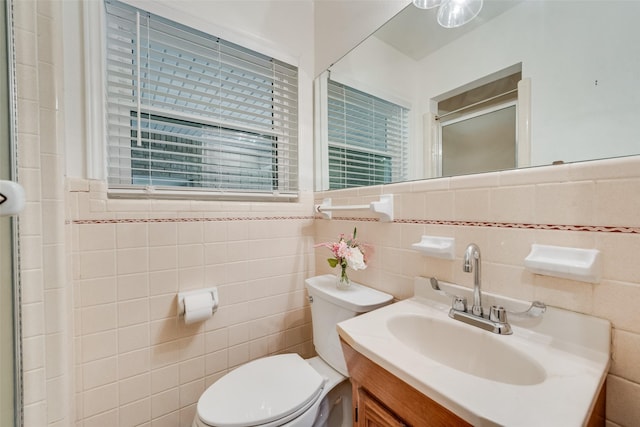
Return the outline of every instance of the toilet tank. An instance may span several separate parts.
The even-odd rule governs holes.
[[[336,288],[336,275],[323,275],[309,278],[304,281],[309,294],[312,316],[313,338],[315,350],[322,359],[343,375],[348,376],[347,369],[339,339],[336,327],[337,323],[388,304],[394,299],[391,295],[351,282],[351,286],[345,290]]]

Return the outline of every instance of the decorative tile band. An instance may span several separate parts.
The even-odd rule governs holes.
[[[414,219],[395,219],[393,223],[406,224],[441,225],[454,226],[479,227],[527,229],[570,231],[597,232],[640,234],[640,227],[602,226],[576,225],[540,224],[516,223],[507,223],[479,221],[432,220]],[[336,217],[335,217],[332,220],[351,221],[378,221],[377,218]],[[321,219],[319,216],[315,219]]]
[[[76,224],[80,225],[95,224],[112,224],[135,223],[173,223],[196,222],[213,222],[236,221],[264,221],[287,220],[311,220],[316,218],[313,216],[269,216],[267,217],[215,217],[195,218],[191,217],[187,218],[142,218],[108,219],[97,219],[77,220],[67,221],[67,224]]]
[[[578,225],[540,224],[516,223],[509,223],[477,221],[432,220],[423,219],[395,219],[392,223],[402,224],[444,225],[449,226],[482,227],[499,228],[547,230],[593,232],[640,234],[640,227],[600,226]],[[202,222],[247,221],[271,221],[304,220],[323,219],[318,216],[267,216],[265,217],[220,217],[188,218],[135,218],[113,219],[93,219],[66,221],[67,224],[85,225],[90,224],[112,224],[135,223],[169,223]],[[338,217],[333,217],[334,221],[378,222],[378,218]]]

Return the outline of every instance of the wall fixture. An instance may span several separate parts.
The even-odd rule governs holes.
[[[370,210],[378,215],[381,222],[392,222],[394,218],[393,209],[393,194],[388,194],[386,195],[381,195],[380,200],[369,204],[357,205],[332,206],[331,198],[325,198],[320,205],[315,205],[315,211],[321,214],[324,219],[332,219],[332,211],[345,210]]]
[[[212,316],[217,309],[219,302],[218,291],[216,287],[200,289],[178,293],[177,300],[177,311],[179,315],[184,317],[185,324],[191,324],[197,322],[205,321]]]
[[[602,263],[600,251],[593,249],[581,249],[577,248],[532,244],[530,254],[525,258],[524,263],[525,267],[533,273],[592,283],[598,283],[601,277]]]
[[[432,257],[451,260],[455,258],[455,238],[434,236],[423,235],[420,242],[411,245],[412,249],[416,250]]]
[[[446,28],[455,28],[464,25],[476,17],[482,8],[484,0],[413,0],[413,4],[417,7],[423,9],[430,9],[440,6],[437,16],[437,20],[440,25]]]

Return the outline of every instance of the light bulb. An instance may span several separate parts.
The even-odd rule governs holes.
[[[441,0],[413,0],[413,4],[417,7],[423,9],[430,9],[438,6],[441,2]]]
[[[438,12],[437,20],[440,25],[446,28],[455,28],[463,25],[475,18],[483,7],[483,0],[445,0],[442,4]]]

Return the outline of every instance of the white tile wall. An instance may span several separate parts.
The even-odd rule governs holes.
[[[60,12],[55,2],[15,1],[14,6],[16,53],[16,86],[18,101],[18,155],[19,178],[25,188],[28,200],[27,207],[20,218],[20,264],[21,268],[23,328],[24,426],[64,425],[70,423],[73,403],[71,370],[73,353],[70,349],[72,323],[68,315],[72,306],[71,288],[67,286],[66,276],[67,264],[64,221],[63,160],[59,125],[61,111],[57,109],[61,77],[60,68],[51,60],[60,54],[60,40],[54,36]]]
[[[640,378],[636,364],[640,357],[640,319],[637,308],[640,297],[640,272],[637,261],[637,249],[640,244],[640,217],[637,210],[640,197],[640,161],[637,157],[488,174],[474,186],[474,180],[468,177],[436,180],[392,186],[400,195],[396,200],[396,222],[391,224],[353,220],[316,220],[316,241],[332,241],[341,233],[349,233],[357,225],[359,239],[371,244],[375,250],[369,268],[351,274],[352,278],[403,298],[411,295],[414,275],[436,276],[441,279],[471,286],[472,277],[461,270],[461,256],[467,244],[475,241],[481,247],[483,259],[482,279],[484,289],[516,298],[542,300],[548,304],[608,319],[613,327],[613,352],[607,390],[607,409],[608,425],[635,426],[640,418]],[[600,249],[603,257],[603,278],[598,284],[592,284],[536,275],[525,270],[523,262],[533,243]],[[452,261],[435,260],[418,254],[410,249],[410,244],[419,241],[422,234],[456,237],[456,259]],[[350,204],[361,204],[368,196],[359,197],[359,190],[315,194],[317,204],[325,197],[337,197]],[[332,272],[325,260],[328,254],[325,248],[316,248],[316,274]],[[589,226],[585,232],[579,229],[529,229],[526,225]],[[376,192],[387,193],[390,186],[382,186]],[[492,224],[473,224],[474,221],[487,221]],[[432,221],[445,221],[443,225],[434,225]],[[408,185],[413,191],[408,194],[404,191]],[[615,227],[626,227],[623,233]],[[600,230],[597,226],[611,227]]]
[[[322,249],[312,250],[314,242],[330,240],[357,227],[360,237],[374,248],[369,269],[352,274],[353,278],[403,298],[411,296],[414,275],[432,275],[470,285],[470,279],[459,269],[461,251],[470,240],[481,244],[485,261],[483,280],[487,289],[520,298],[538,298],[555,305],[610,319],[614,327],[613,358],[607,393],[608,425],[634,425],[639,418],[640,378],[636,363],[640,356],[640,322],[637,315],[640,281],[635,255],[640,235],[607,232],[515,229],[452,224],[310,220],[312,196],[304,193],[301,202],[288,207],[257,203],[108,200],[105,182],[69,179],[63,192],[63,135],[59,122],[64,111],[57,99],[60,86],[59,2],[16,0],[14,10],[18,85],[20,178],[28,193],[27,208],[21,220],[25,426],[45,426],[190,425],[196,400],[206,386],[232,368],[253,358],[285,351],[312,354],[310,316],[302,283],[310,274],[329,272]],[[636,157],[616,160],[411,183],[319,194],[332,197],[335,204],[358,204],[372,201],[386,191],[396,194],[396,215],[399,220],[474,221],[639,227],[640,164]],[[595,285],[534,276],[523,270],[522,260],[532,242],[598,248],[604,254],[604,279]],[[218,285],[222,302],[216,315],[203,324],[185,326],[176,313],[175,293],[204,286]],[[408,249],[423,233],[457,237],[457,261],[430,260]],[[99,223],[118,219],[139,219],[135,222]],[[265,218],[284,214],[291,218],[276,220]],[[174,222],[147,221],[180,218]],[[356,213],[354,217],[368,218],[367,213]]]
[[[95,219],[89,201],[104,199],[106,211],[113,211],[112,202],[104,197],[105,186],[83,185],[74,180],[68,183],[70,204],[78,210],[69,213],[74,239],[73,258],[78,264],[73,279],[79,292],[75,300],[76,336],[81,357],[75,362],[81,387],[76,389],[76,403],[81,407],[76,422],[80,425],[108,422],[115,416],[123,426],[130,422],[179,425],[190,425],[198,398],[207,386],[230,369],[257,357],[287,351],[296,351],[305,356],[312,355],[310,315],[303,288],[303,279],[312,274],[313,233],[310,195],[303,196],[306,202],[283,206],[283,219],[271,219],[273,212],[260,212],[260,206],[254,206],[251,217],[225,216],[226,211],[189,211],[190,202],[152,203],[143,205],[163,211],[140,211],[138,202],[117,200],[118,218],[104,224],[104,218]],[[177,312],[176,296],[179,291],[214,285],[218,287],[221,307],[209,321],[187,326]],[[210,207],[223,206],[216,202]]]

